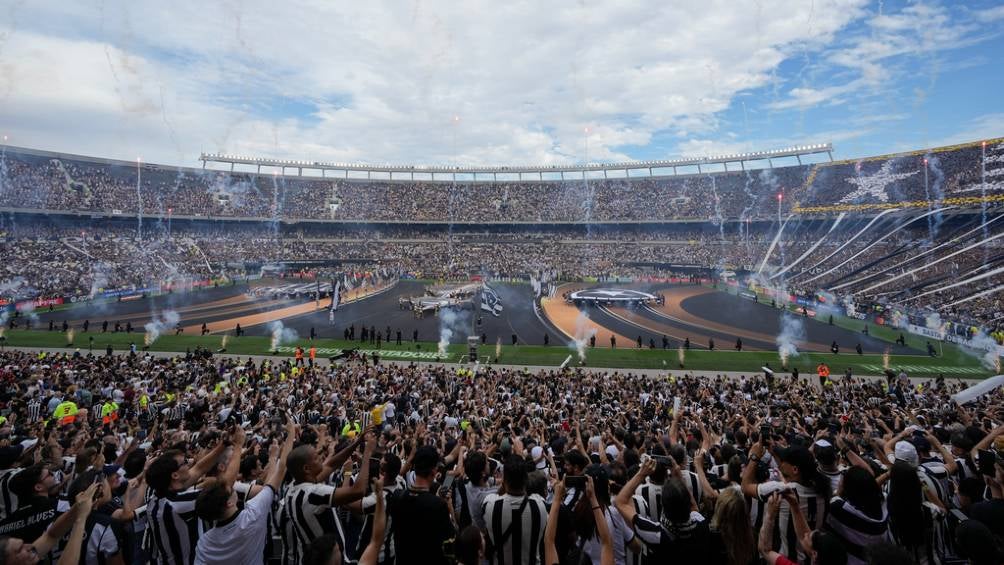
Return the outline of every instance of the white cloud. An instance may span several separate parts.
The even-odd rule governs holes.
[[[992,113],[979,116],[967,122],[958,131],[931,144],[932,148],[1001,137],[1004,132],[1004,113]]]
[[[965,18],[949,9],[936,3],[914,3],[895,13],[881,13],[864,19],[865,29],[855,33],[829,50],[824,62],[814,65],[827,75],[838,77],[834,84],[816,88],[798,85],[788,90],[787,97],[767,105],[772,109],[779,110],[794,108],[803,110],[825,104],[831,105],[844,103],[854,96],[872,97],[885,94],[896,89],[904,77],[917,74],[917,65],[921,65],[934,81],[941,66],[941,61],[931,62],[939,53],[964,47],[987,39],[992,34],[983,33],[973,18]],[[900,57],[913,57],[909,67],[900,67],[895,60]],[[838,79],[842,74],[851,76],[843,80]],[[985,20],[985,16],[977,16],[975,20]]]
[[[648,144],[657,133],[672,132],[710,138],[719,127],[717,115],[740,93],[768,85],[781,63],[795,54],[818,53],[861,14],[867,0],[772,0],[748,4],[720,0],[667,3],[570,1],[549,3],[428,0],[410,3],[332,3],[319,0],[288,3],[280,9],[266,2],[158,2],[142,0],[113,8],[82,3],[42,2],[21,6],[16,25],[0,49],[0,79],[10,86],[0,90],[0,125],[15,144],[132,159],[139,152],[145,160],[193,165],[200,150],[336,161],[455,163],[551,163],[585,159],[585,127],[589,126],[588,157],[591,161],[629,159],[622,147]],[[839,98],[840,87],[815,88],[801,83],[782,104],[800,106]],[[316,105],[314,114],[303,118],[278,111],[285,99]],[[880,24],[892,32],[906,24],[892,18]],[[858,45],[876,54],[898,47]]]

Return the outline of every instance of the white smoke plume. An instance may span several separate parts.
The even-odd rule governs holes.
[[[805,329],[804,324],[801,318],[784,312],[781,316],[781,331],[776,338],[776,343],[778,347],[779,356],[783,367],[787,367],[788,359],[798,355],[797,341],[805,339]]]
[[[24,278],[19,276],[7,281],[0,282],[0,296],[9,294],[12,298],[17,296],[17,291],[23,287],[27,286],[27,282]]]
[[[40,320],[39,316],[35,313],[36,307],[33,302],[26,302],[22,307],[20,311],[22,316],[27,316],[30,321],[33,325],[37,324]]]
[[[144,325],[145,334],[144,337],[144,345],[149,346],[153,344],[160,336],[165,331],[176,326],[180,320],[180,316],[174,310],[167,310],[159,316],[155,316],[151,321]]]
[[[941,317],[938,313],[930,313],[925,316],[925,322],[926,328],[934,330],[941,330],[945,323]]]
[[[439,318],[439,332],[440,338],[438,344],[437,354],[441,357],[445,357],[447,348],[454,334],[463,332],[468,320],[465,312],[449,308],[440,309]]]
[[[965,347],[961,348],[962,351],[972,356],[979,358],[983,366],[988,369],[994,371],[998,375],[1001,371],[1001,361],[999,353],[999,347],[994,339],[982,331],[981,331],[969,341],[969,348]]]
[[[88,296],[88,299],[93,299],[100,292],[108,287],[109,281],[107,274],[108,265],[102,263],[92,264],[91,271],[91,276],[92,280]]]
[[[270,347],[270,351],[276,351],[281,344],[295,341],[298,337],[298,333],[293,328],[286,328],[280,320],[275,320],[269,323],[268,327],[271,334]]]
[[[584,310],[580,310],[576,322],[575,332],[572,341],[568,343],[569,348],[577,352],[580,362],[584,362],[586,358],[586,352],[590,339],[596,335],[597,330],[588,323],[590,319],[588,315]]]

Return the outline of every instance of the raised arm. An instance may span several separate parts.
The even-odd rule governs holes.
[[[929,442],[941,455],[945,468],[949,475],[953,475],[957,472],[958,466],[952,454],[938,439],[934,434],[927,432],[925,435]],[[1004,426],[997,429],[1004,431]],[[983,441],[984,441],[991,436],[989,434]],[[989,445],[990,441],[986,444]]]
[[[278,458],[266,479],[265,484],[271,486],[275,493],[279,493],[283,479],[286,473],[286,463],[287,457],[292,450],[298,434],[298,428],[290,417],[286,427],[287,435]]]
[[[767,510],[760,531],[758,547],[761,555],[768,565],[775,565],[780,555],[773,547],[773,535],[781,499],[776,492],[770,498],[767,505]]]
[[[592,477],[587,476],[586,491],[591,508],[599,539],[601,543],[601,565],[614,565],[614,553],[612,537],[608,527],[606,516],[604,516],[604,509],[599,503],[596,497]]]
[[[383,486],[381,480],[374,480],[372,484],[372,488],[375,498],[374,518],[372,532],[370,540],[362,555],[358,561],[359,565],[377,565],[380,551],[385,537],[386,517]]]
[[[615,500],[615,505],[629,527],[633,527],[635,517],[637,513],[631,498],[633,494],[646,478],[655,470],[656,464],[654,460],[649,459],[639,467],[638,471],[619,492]]]
[[[233,449],[226,469],[219,479],[231,488],[235,482],[240,469],[240,464],[244,445],[246,441],[246,435],[242,427],[237,426],[232,437]]]
[[[559,563],[560,561],[556,546],[556,540],[560,509],[565,495],[565,489],[562,481],[555,481],[553,489],[553,498],[545,530],[544,543],[544,557],[546,565],[551,565]]]
[[[91,506],[97,487],[97,482],[78,495],[77,501],[81,501],[85,498],[91,503],[83,504],[75,503],[68,512],[66,512],[56,519],[44,533],[31,544],[40,558],[46,556],[59,542],[74,525],[79,515],[83,514],[84,521],[90,512]]]
[[[198,483],[202,478],[217,462],[225,449],[225,443],[221,440],[216,446],[194,464],[191,468],[187,480],[183,483],[182,490],[186,489]]]
[[[376,443],[376,436],[372,432],[368,432],[365,436],[365,446],[363,456],[364,463],[360,466],[360,470],[355,483],[351,486],[344,486],[337,489],[332,493],[331,504],[333,506],[343,505],[362,498],[365,494],[368,486],[370,465],[368,463],[375,449]]]
[[[808,523],[799,505],[798,499],[794,492],[789,490],[783,492],[782,497],[789,507],[791,512],[791,519],[794,525],[796,536],[804,552],[811,553],[811,548],[806,548],[803,542],[810,530]]]
[[[758,496],[756,477],[756,470],[759,461],[762,457],[765,451],[762,440],[751,447],[750,454],[747,463],[742,472],[741,485],[742,490],[745,495],[754,498]]]
[[[74,504],[75,511],[72,529],[64,551],[58,561],[58,565],[76,565],[81,562],[82,547],[87,523],[87,519],[91,511],[96,483],[83,492],[78,494]],[[44,557],[44,553],[39,552],[37,556]],[[34,547],[38,551],[37,541]]]
[[[360,435],[358,439],[336,453],[333,454],[324,461],[321,471],[317,476],[326,479],[333,473],[335,469],[341,468],[351,456],[353,452],[357,449],[359,444],[363,439],[365,435]]]
[[[695,471],[698,477],[703,493],[711,500],[715,500],[719,493],[713,489],[708,481],[704,467],[705,452],[703,449],[696,452],[694,463]]]

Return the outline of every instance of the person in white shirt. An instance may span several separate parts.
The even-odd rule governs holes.
[[[213,527],[204,533],[199,539],[196,549],[195,563],[201,565],[236,563],[247,565],[263,565],[268,527],[267,518],[286,472],[286,459],[292,448],[297,435],[296,426],[290,418],[286,427],[286,439],[279,456],[275,461],[262,489],[245,504],[243,509],[238,509],[238,497],[234,485],[242,454],[237,450],[232,454],[227,470],[219,480],[202,490],[196,502],[196,513],[201,519],[214,523]]]

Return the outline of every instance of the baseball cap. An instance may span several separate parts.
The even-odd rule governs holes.
[[[919,464],[919,456],[916,447],[911,443],[907,441],[900,441],[896,443],[894,453],[894,459],[908,463],[912,467],[916,468]]]
[[[837,449],[827,439],[819,439],[814,444],[814,453],[817,460],[822,464],[830,465],[836,462],[837,456]]]

